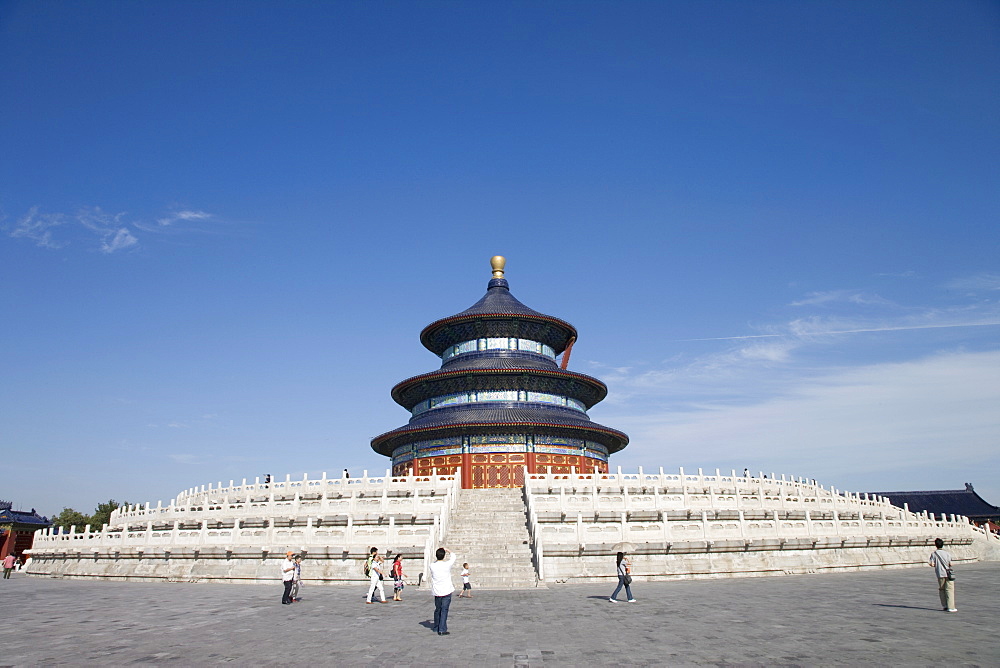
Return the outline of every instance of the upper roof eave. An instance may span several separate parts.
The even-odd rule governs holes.
[[[433,334],[449,326],[472,321],[499,321],[531,321],[551,325],[560,330],[564,333],[564,342],[560,345],[554,347],[557,355],[562,353],[569,339],[577,337],[578,333],[574,326],[567,322],[558,318],[541,314],[499,313],[474,313],[472,314],[460,314],[440,319],[428,325],[421,331],[420,338],[421,344],[430,351],[440,356],[446,347],[435,343],[432,339]]]

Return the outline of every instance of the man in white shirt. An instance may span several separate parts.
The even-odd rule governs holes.
[[[294,552],[288,551],[284,560],[281,564],[281,571],[284,590],[282,598],[282,604],[292,604],[291,591],[294,581],[295,573],[295,564],[293,560]]]
[[[430,565],[431,590],[435,600],[434,623],[433,630],[440,635],[448,635],[447,624],[447,618],[452,596],[454,589],[451,570],[456,560],[456,555],[445,548],[441,547],[436,550],[436,561]],[[446,561],[446,555],[450,555]]]

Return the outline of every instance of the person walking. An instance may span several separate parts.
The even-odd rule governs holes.
[[[943,550],[944,542],[941,538],[936,538],[935,543],[936,550],[931,554],[928,562],[930,566],[934,567],[938,581],[939,596],[943,611],[950,612],[956,612],[954,575],[952,567],[952,558],[949,552]]]
[[[636,599],[634,598],[630,589],[630,585],[632,580],[630,573],[631,569],[631,564],[624,552],[617,552],[617,560],[616,569],[618,577],[618,585],[608,601],[618,603],[617,596],[623,587],[625,588],[628,602],[635,603]]]
[[[294,571],[293,584],[290,596],[291,602],[296,602],[300,601],[301,581],[301,567],[303,559],[302,555],[295,555],[294,560],[295,567]]]
[[[3,563],[3,567],[4,571],[3,575],[3,579],[10,579],[12,569],[14,568],[16,559],[14,554],[10,553],[4,558]]]
[[[282,562],[280,567],[282,576],[283,588],[282,604],[292,604],[291,591],[294,581],[295,573],[295,564],[292,558],[295,553],[291,551],[287,551],[285,559]]]
[[[440,635],[448,635],[447,620],[452,594],[454,590],[451,570],[456,560],[456,555],[450,552],[447,548],[439,547],[435,554],[437,561],[431,564],[430,569],[431,588],[435,605],[433,630]]]
[[[403,570],[402,571],[401,555],[397,553],[393,561],[391,568],[391,573],[393,580],[393,585],[394,601],[401,601],[401,594],[405,586]]]
[[[376,554],[371,563],[369,570],[370,586],[366,598],[366,603],[370,604],[374,603],[374,594],[377,589],[381,603],[387,603],[382,582],[383,578],[383,560],[382,556]]]
[[[370,577],[371,567],[378,553],[378,547],[370,547],[368,556],[363,566],[363,575],[366,577]],[[367,601],[369,597],[367,590],[363,598]]]

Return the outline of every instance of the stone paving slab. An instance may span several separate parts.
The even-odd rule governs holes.
[[[581,584],[554,586],[547,590],[478,592],[473,600],[457,599],[451,604],[450,636],[438,636],[429,629],[434,607],[428,589],[406,588],[402,603],[365,605],[362,588],[305,585],[302,603],[280,606],[281,586],[87,581],[38,578],[18,574],[0,583],[0,666],[75,665],[113,666],[230,664],[275,666],[295,663],[346,666],[542,666],[635,665],[798,666],[846,665],[929,666],[934,664],[1000,666],[1000,563],[963,565],[957,584],[958,614],[940,612],[933,570],[928,568],[761,578],[635,583],[636,604],[607,602],[611,587]]]

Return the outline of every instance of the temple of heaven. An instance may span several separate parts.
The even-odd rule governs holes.
[[[600,380],[564,369],[578,331],[569,323],[526,307],[511,294],[504,276],[505,259],[498,255],[491,259],[493,274],[485,296],[467,310],[431,323],[420,333],[421,344],[443,360],[438,370],[404,380],[391,389],[392,398],[412,414],[408,424],[372,439],[371,448],[392,459],[392,475],[452,474],[460,467],[463,488],[498,488],[523,486],[525,466],[529,473],[607,472],[609,454],[619,451],[629,443],[626,434],[591,421],[586,411],[606,397],[608,387]],[[555,360],[562,354],[562,366]]]

